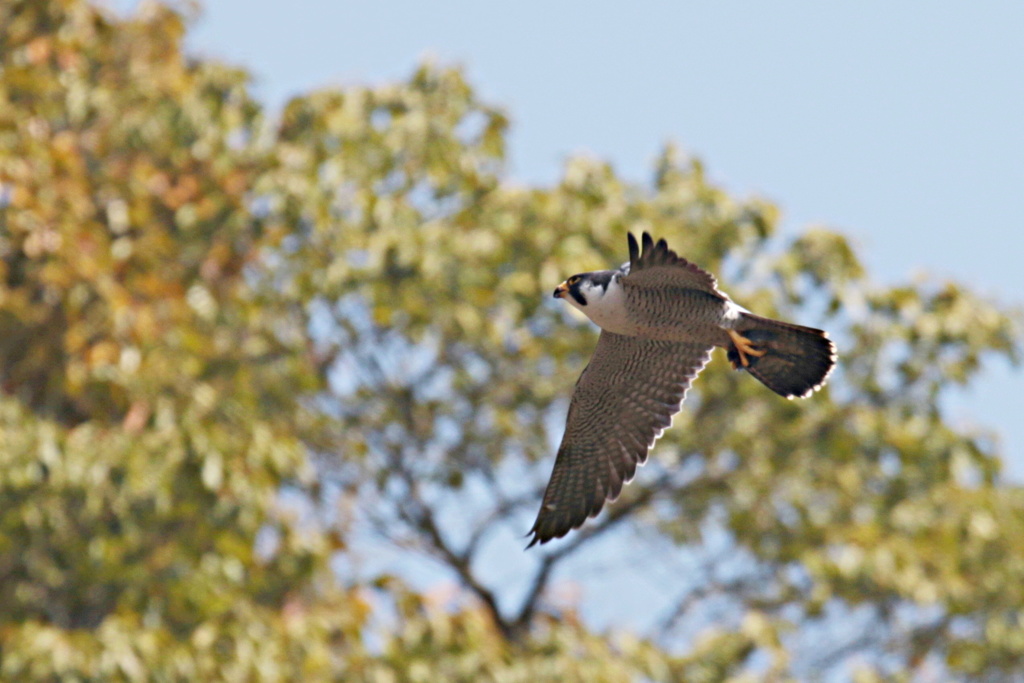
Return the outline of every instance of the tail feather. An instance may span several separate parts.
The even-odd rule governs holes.
[[[787,398],[806,397],[824,385],[836,362],[836,347],[824,331],[769,319],[750,314],[743,314],[742,324],[737,330],[757,348],[767,353],[759,357],[748,355],[746,370],[770,389]],[[740,362],[739,351],[732,345],[727,351],[728,357],[737,366]]]

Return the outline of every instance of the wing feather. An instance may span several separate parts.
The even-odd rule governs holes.
[[[570,405],[565,432],[532,534],[531,546],[564,535],[601,510],[606,500],[613,500],[634,474],[637,466],[645,461],[650,448],[678,411],[691,383],[710,358],[711,348],[698,344],[660,341],[620,335],[602,331],[592,359],[578,381]]]
[[[726,296],[717,288],[717,282],[712,274],[680,256],[668,247],[665,239],[659,239],[656,244],[648,233],[644,232],[642,236],[642,253],[632,233],[628,235],[630,258],[629,274],[622,278],[622,285],[631,287],[646,288],[664,287],[694,289],[714,294],[720,297]]]

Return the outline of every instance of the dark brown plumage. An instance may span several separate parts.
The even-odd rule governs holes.
[[[766,351],[765,356],[748,356],[748,365],[744,368],[738,350],[734,344],[727,349],[727,357],[736,369],[744,369],[773,391],[787,398],[806,397],[822,386],[835,363],[836,355],[835,346],[824,331],[765,318],[751,314],[744,314],[744,325],[738,330],[757,347]]]

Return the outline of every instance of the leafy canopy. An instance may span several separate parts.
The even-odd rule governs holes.
[[[250,96],[246,72],[182,53],[187,19],[161,4],[119,19],[81,0],[1,1],[0,6],[0,664],[4,678],[130,679],[561,680],[721,680],[744,673],[773,680],[828,671],[899,680],[933,671],[999,680],[1022,672],[1023,491],[1002,482],[991,438],[950,426],[939,401],[945,388],[970,381],[986,357],[1021,358],[1016,318],[956,283],[873,286],[846,238],[825,228],[781,236],[776,208],[764,200],[737,200],[708,180],[700,163],[666,147],[648,184],[626,182],[604,163],[575,158],[554,187],[524,187],[504,175],[506,116],[478,99],[459,71],[424,65],[402,84],[322,90],[297,97],[275,118]],[[623,261],[624,235],[645,230],[667,238],[675,249],[716,273],[733,297],[758,312],[830,328],[843,362],[829,389],[804,402],[783,402],[716,357],[638,480],[598,520],[540,553],[517,554],[551,464],[569,391],[596,342],[594,330],[545,296],[566,275]],[[641,634],[597,633],[558,593],[559,584],[611,551],[601,538],[692,568],[646,612],[660,612],[658,624]],[[354,572],[367,548],[392,546],[413,566],[425,556],[459,585],[452,595],[415,589],[415,573]],[[496,577],[512,543],[521,591]],[[814,633],[837,623],[846,628],[825,647],[806,647]],[[623,585],[646,568],[633,562],[620,572]]]

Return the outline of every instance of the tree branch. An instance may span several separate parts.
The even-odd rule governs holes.
[[[555,565],[576,552],[584,545],[614,528],[636,511],[650,504],[655,497],[666,490],[671,480],[671,474],[665,473],[631,498],[609,507],[604,517],[579,531],[558,549],[545,555],[542,560],[516,618],[511,622],[515,633],[527,632],[538,608],[539,600],[545,589]],[[727,474],[706,474],[689,482],[684,486],[674,491],[679,495],[694,489],[724,484]]]
[[[404,448],[397,446],[391,449],[390,466],[403,482],[407,490],[408,498],[398,504],[399,515],[409,523],[425,533],[435,554],[455,571],[464,585],[478,597],[490,613],[495,624],[506,638],[515,639],[511,627],[500,611],[495,594],[478,580],[471,568],[472,554],[466,549],[458,553],[443,536],[435,520],[432,507],[424,501],[420,491],[419,481],[405,465]],[[414,436],[416,429],[412,415],[412,391],[397,392],[396,400],[403,404],[399,408],[405,421],[407,433]]]

